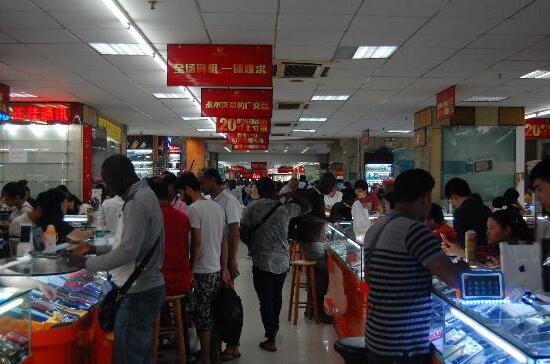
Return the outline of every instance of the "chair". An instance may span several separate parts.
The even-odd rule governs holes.
[[[288,321],[293,320],[293,324],[297,326],[298,312],[299,308],[304,308],[310,312],[313,311],[313,316],[316,323],[319,323],[318,318],[318,314],[317,295],[315,283],[315,274],[314,267],[318,264],[314,261],[302,260],[297,260],[292,262],[291,263],[291,272],[292,278],[290,300],[289,306]],[[307,293],[305,301],[300,301],[300,288],[305,288]],[[306,278],[305,282],[300,281],[303,272]]]
[[[153,360],[156,364],[158,355],[159,339],[161,336],[172,335],[176,335],[176,341],[177,363],[180,364],[186,364],[186,345],[185,324],[185,319],[182,307],[182,301],[185,297],[185,295],[180,295],[176,296],[166,296],[165,312],[169,318],[167,324],[172,326],[161,326],[161,315],[158,316],[154,327],[153,350]]]

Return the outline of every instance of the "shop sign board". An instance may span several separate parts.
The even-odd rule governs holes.
[[[10,120],[9,104],[10,98],[10,87],[6,85],[0,83],[0,121],[5,121]]]
[[[450,118],[454,116],[455,110],[455,86],[451,86],[437,94],[437,120],[440,121]]]
[[[267,170],[267,162],[251,162],[251,170],[255,171],[256,170]]]
[[[236,166],[232,166],[231,165],[230,170],[236,173],[243,173],[247,172],[247,169],[243,166],[238,165]]]
[[[201,91],[201,114],[205,117],[249,118],[271,118],[272,114],[272,105],[273,91],[261,89],[219,89],[203,88]]]
[[[216,133],[270,133],[271,129],[271,120],[266,118],[262,119],[253,119],[231,118],[226,118],[222,117],[216,119]]]
[[[278,166],[277,173],[283,174],[292,173],[294,172],[294,171],[293,167],[289,166],[280,166],[279,168]]]
[[[12,115],[12,121],[38,122],[51,123],[58,122],[67,124],[72,122],[70,106],[68,103],[35,103],[14,103],[12,106],[13,110]]]
[[[108,137],[120,143],[122,142],[122,130],[119,126],[107,119],[101,116],[99,116],[99,125],[100,127],[105,129]]]
[[[268,150],[269,145],[267,144],[233,144],[232,146],[232,150],[235,151],[241,151],[252,150],[250,151],[257,150],[264,150],[262,151]]]
[[[149,135],[129,135],[127,138],[127,149],[153,149],[153,136]]]
[[[531,139],[550,139],[550,118],[534,118],[525,120],[525,137]]]
[[[230,144],[269,144],[269,134],[265,133],[227,133],[227,143]]]
[[[213,45],[191,44],[168,44],[168,57],[167,86],[203,86],[210,87],[214,86],[225,87],[272,87],[272,45]]]

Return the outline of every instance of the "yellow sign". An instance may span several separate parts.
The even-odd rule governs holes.
[[[99,118],[99,126],[105,129],[106,129],[107,134],[107,138],[108,137],[118,142],[118,143],[122,143],[122,130],[119,126],[101,116]]]

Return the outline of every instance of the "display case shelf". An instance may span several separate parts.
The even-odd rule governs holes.
[[[30,297],[30,290],[21,289],[9,287],[0,287],[0,363],[14,364],[21,363],[29,357],[31,352],[31,320]]]

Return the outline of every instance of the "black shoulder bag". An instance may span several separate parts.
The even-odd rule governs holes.
[[[99,308],[99,321],[101,328],[105,331],[109,332],[113,331],[117,311],[123,299],[132,285],[146,268],[156,249],[161,239],[160,235],[153,247],[148,251],[146,255],[139,264],[137,264],[133,272],[123,286],[119,288],[112,282],[112,288],[100,305]]]
[[[240,237],[241,241],[248,246],[251,242],[253,237],[254,232],[265,223],[282,204],[281,202],[277,202],[268,212],[262,219],[259,223],[254,226],[250,227],[245,225],[241,225],[240,230]]]

